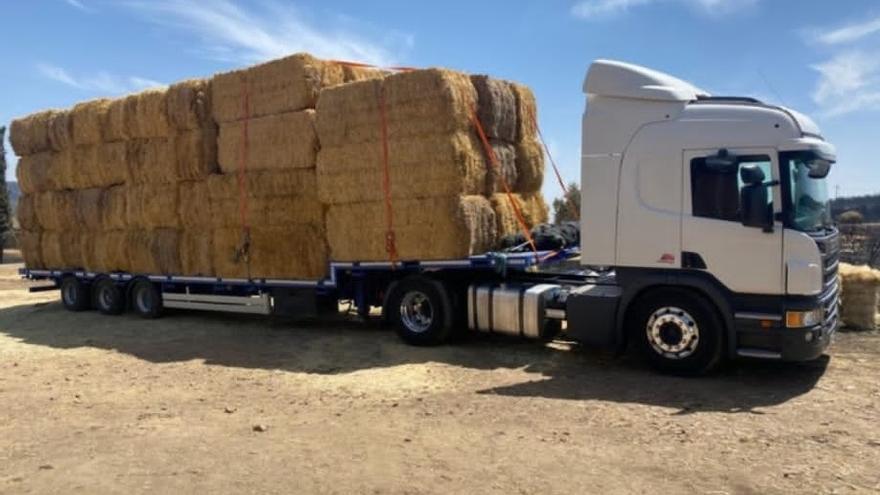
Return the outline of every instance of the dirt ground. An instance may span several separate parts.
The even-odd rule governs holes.
[[[880,491],[880,334],[840,333],[827,358],[803,365],[742,362],[706,379],[658,377],[632,357],[619,358],[557,342],[544,346],[500,338],[474,338],[455,346],[428,349],[404,346],[391,331],[351,319],[297,326],[264,318],[178,312],[156,321],[65,312],[55,292],[28,293],[15,273],[21,264],[0,266],[0,493],[214,493],[237,492],[272,493],[860,493]]]

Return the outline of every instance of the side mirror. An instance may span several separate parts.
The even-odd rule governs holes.
[[[769,202],[768,185],[763,183],[765,176],[762,170],[756,166],[745,166],[740,169],[740,177],[744,185],[741,190],[740,195],[741,212],[740,210],[741,221],[744,226],[761,228],[766,232],[773,232],[773,222],[772,203]]]
[[[707,169],[720,173],[725,173],[734,172],[738,164],[738,158],[734,155],[729,153],[728,149],[720,149],[717,154],[713,156],[709,156],[705,158],[705,165]]]

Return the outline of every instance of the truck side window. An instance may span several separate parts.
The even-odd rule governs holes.
[[[704,158],[695,158],[691,162],[692,216],[731,221],[740,221],[740,194],[743,184],[740,178],[739,170],[745,166],[756,165],[763,170],[767,181],[772,179],[772,163],[770,157],[765,155],[739,156],[737,169],[724,171],[713,170],[706,166]],[[771,208],[773,197],[772,187],[768,192]]]

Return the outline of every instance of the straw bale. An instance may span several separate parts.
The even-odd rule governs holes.
[[[48,122],[48,140],[50,148],[55,151],[63,151],[73,146],[71,126],[71,112],[66,110],[54,111],[51,115]]]
[[[214,276],[213,259],[213,232],[208,229],[203,229],[191,230],[187,229],[180,232],[180,237],[179,254],[182,273],[192,276]]]
[[[179,177],[175,154],[174,142],[166,138],[154,138],[156,139],[133,140],[127,142],[128,170],[129,182],[136,184],[167,184],[176,183]]]
[[[492,147],[498,166],[492,165],[489,157],[484,155],[487,170],[486,177],[486,187],[485,194],[490,195],[505,191],[505,184],[512,190],[517,186],[518,172],[516,166],[516,150],[514,145],[503,141],[493,140],[489,143]]]
[[[20,228],[27,231],[35,230],[39,230],[40,226],[36,212],[35,201],[35,195],[31,194],[22,194],[19,198],[15,213],[19,224]]]
[[[22,157],[50,149],[49,132],[49,123],[56,112],[53,110],[47,110],[13,120],[10,125],[10,141],[16,154]]]
[[[360,143],[381,141],[381,116],[378,96],[384,91],[385,111],[389,138],[402,139],[454,133],[460,131],[471,131],[471,113],[476,101],[476,91],[467,76],[461,73],[439,69],[429,69],[394,74],[382,79],[366,80],[342,85],[322,91],[317,105],[317,125],[319,141],[322,147],[346,146]]]
[[[517,115],[516,138],[516,142],[521,143],[538,138],[537,125],[537,104],[536,99],[530,88],[524,85],[516,83],[510,83],[516,99]]]
[[[499,193],[491,196],[490,200],[496,216],[497,236],[499,240],[505,236],[519,234],[522,230],[511,201],[507,194]],[[548,222],[549,209],[541,192],[530,194],[510,194],[518,206],[529,231],[537,225]]]
[[[76,197],[74,192],[70,191],[50,191],[34,195],[34,205],[37,219],[41,227],[48,230],[63,230],[73,228],[77,228],[76,208]]]
[[[249,253],[246,259],[235,254],[242,248],[242,230],[235,228],[225,228],[215,229],[213,238],[214,250],[213,262],[216,276],[227,278],[270,278],[315,279],[323,278],[327,272],[326,244],[322,227],[315,225],[300,225],[295,227],[255,227],[251,229]]]
[[[448,196],[400,200],[392,202],[395,238],[399,259],[404,260],[414,259],[429,260],[460,258],[489,250],[496,242],[495,215],[488,200],[482,196]],[[327,215],[327,237],[332,260],[341,261],[384,261],[388,259],[386,249],[386,222],[384,201],[334,205],[329,207]]]
[[[129,272],[140,274],[164,275],[181,274],[181,268],[179,252],[180,240],[179,230],[167,228],[159,228],[157,229],[129,231],[126,236],[126,242],[129,260]]]
[[[345,75],[341,65],[321,61],[307,54],[296,54],[291,56],[275,60],[249,68],[216,75],[213,80],[212,89],[213,93],[212,107],[215,120],[220,123],[240,120],[246,117],[243,101],[244,92],[247,91],[249,103],[250,119],[273,114],[314,108],[321,89],[344,82]]]
[[[92,188],[79,190],[73,192],[75,211],[75,216],[78,229],[89,230],[94,231],[102,228],[103,224],[104,189],[100,188]]]
[[[839,267],[839,273],[842,284],[841,305],[841,318],[844,325],[850,328],[861,330],[872,330],[876,328],[876,313],[880,295],[880,272],[864,265],[857,266],[841,263]]]
[[[128,227],[127,216],[127,204],[128,192],[126,186],[115,186],[104,189],[103,196],[101,202],[101,228],[104,230],[123,230]]]
[[[357,67],[345,65],[343,67],[344,83],[366,80],[373,79],[381,79],[391,74],[389,72],[374,68],[364,67]]]
[[[131,272],[129,237],[128,232],[123,230],[112,230],[110,231],[102,231],[93,233],[91,243],[86,247],[87,251],[85,255],[86,265],[87,270],[106,273],[115,272]]]
[[[110,142],[123,141],[131,138],[126,121],[126,108],[128,104],[128,97],[114,99],[110,102],[104,115],[103,130],[103,134],[104,140]]]
[[[315,127],[315,110],[295,111],[261,117],[247,121],[248,130],[247,169],[252,170],[299,168],[315,168],[317,151],[319,147]],[[221,124],[218,145],[219,166],[223,173],[235,173],[239,169],[242,156],[242,148],[244,141],[243,130],[245,120]]]
[[[94,172],[95,186],[102,187],[109,187],[115,185],[123,184],[128,179],[128,151],[126,143],[120,142],[106,143],[96,146],[95,151],[97,160],[94,165]],[[79,168],[83,168],[88,165],[83,163],[78,163]]]
[[[493,79],[486,75],[473,75],[469,77],[477,92],[477,116],[484,131],[488,137],[513,143],[516,139],[518,121],[517,116],[517,99],[510,83],[497,79]]]
[[[246,193],[246,212],[248,224],[255,227],[275,227],[308,224],[321,225],[323,221],[323,205],[318,201],[315,174],[313,170],[294,169],[287,171],[270,171],[247,173],[244,185]],[[208,221],[213,225],[219,227],[241,227],[241,203],[237,174],[213,175],[207,182],[211,213]]]
[[[46,152],[42,152],[23,156],[19,159],[16,172],[18,184],[22,192],[26,194],[32,194],[52,190],[57,188],[57,178],[58,164],[62,162],[61,155],[69,159],[69,154]]]
[[[540,191],[543,184],[544,176],[544,152],[542,146],[536,140],[527,140],[516,145],[516,158],[517,180],[515,191],[523,193],[530,193]]]
[[[211,79],[193,79],[183,81],[170,86],[167,91],[167,114],[170,125],[177,130],[195,130],[213,127],[211,112]]]
[[[174,147],[177,175],[180,180],[202,180],[219,171],[217,160],[217,132],[215,126],[209,126],[203,130],[186,131],[178,133],[174,138]]]
[[[398,199],[420,197],[447,196],[462,194],[482,194],[486,187],[486,166],[478,139],[470,132],[444,135],[431,135],[417,138],[393,139],[389,141],[389,172],[392,198]],[[317,167],[319,197],[323,203],[338,204],[380,200],[384,198],[384,171],[381,141],[336,147],[322,147],[318,154]]]
[[[126,222],[130,228],[139,229],[175,228],[179,226],[178,211],[179,200],[177,187],[172,187],[162,184],[141,184],[127,187],[126,208]]]
[[[185,229],[204,229],[213,224],[213,218],[211,212],[210,198],[208,190],[208,183],[205,181],[188,181],[186,182],[181,182],[178,186],[179,193],[178,216],[181,226]]]
[[[103,138],[102,129],[106,120],[106,113],[111,103],[109,99],[98,99],[77,104],[72,108],[70,116],[71,135],[74,144],[80,145],[93,144],[101,143]]]
[[[81,269],[85,267],[86,247],[88,236],[84,231],[69,230],[65,231],[44,231],[40,238],[41,255],[43,263],[48,267],[54,269]]]
[[[125,98],[123,115],[125,127],[125,132],[130,139],[168,138],[171,130],[168,122],[167,107],[167,89],[150,89],[139,93],[130,95]]]
[[[21,252],[26,267],[32,269],[41,269],[46,267],[42,259],[42,251],[40,245],[40,239],[41,235],[39,231],[23,229],[17,232],[16,236]]]

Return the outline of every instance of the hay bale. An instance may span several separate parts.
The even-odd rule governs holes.
[[[344,83],[374,79],[381,79],[391,74],[384,70],[366,67],[357,67],[346,65],[342,66]]]
[[[123,116],[125,128],[125,134],[131,139],[169,138],[171,127],[169,126],[167,110],[167,89],[150,89],[139,93],[127,96],[124,100]]]
[[[168,88],[166,99],[168,121],[171,126],[178,131],[189,130],[200,130],[214,125],[211,114],[211,79],[192,79],[173,84]]]
[[[35,231],[41,228],[36,211],[35,200],[35,194],[22,194],[19,199],[16,209],[16,216],[21,229],[27,231]]]
[[[213,219],[211,211],[210,199],[207,181],[189,181],[178,184],[179,197],[178,210],[178,217],[180,221],[180,225],[186,230],[193,229],[204,229],[213,224]]]
[[[439,69],[428,69],[390,75],[386,78],[354,82],[327,89],[321,93],[317,106],[317,126],[319,141],[322,147],[348,146],[360,143],[378,142],[381,138],[381,117],[378,95],[384,91],[388,135],[396,140],[472,131],[471,112],[476,102],[476,91],[467,76],[461,73]]]
[[[516,145],[516,158],[517,180],[515,190],[516,192],[525,193],[532,193],[540,191],[542,187],[544,178],[544,151],[540,143],[535,140],[527,140]]]
[[[166,138],[157,138],[153,139],[145,139],[131,140],[127,142],[128,172],[128,182],[134,184],[172,184],[178,182],[179,178],[174,142]]]
[[[86,269],[93,271],[105,273],[118,272],[131,272],[129,236],[127,231],[121,230],[95,232],[85,254]]]
[[[111,103],[109,99],[98,99],[77,104],[72,109],[70,115],[70,125],[73,144],[79,145],[100,144],[103,139],[103,135],[102,131],[106,120],[106,113]]]
[[[246,89],[248,95],[250,111],[250,118],[314,108],[321,89],[344,82],[345,75],[341,65],[321,61],[307,54],[301,53],[248,68],[216,75],[213,80],[212,89],[213,93],[212,106],[214,119],[219,123],[223,123],[240,120],[246,117],[243,100]]]
[[[126,186],[115,186],[104,189],[101,204],[101,229],[106,231],[117,230],[123,230],[128,227],[127,216],[127,206],[128,192]]]
[[[174,147],[177,175],[180,180],[202,180],[219,171],[217,156],[217,132],[215,126],[210,126],[203,130],[186,131],[177,133],[174,138]]]
[[[62,151],[68,149],[73,146],[71,123],[71,112],[66,110],[52,112],[48,122],[48,139],[50,148],[55,151]]]
[[[141,184],[127,186],[126,209],[126,221],[128,226],[133,229],[145,229],[176,228],[180,225],[178,215],[179,196],[177,188],[162,184]]]
[[[41,227],[48,230],[63,230],[77,228],[76,208],[76,197],[74,192],[70,191],[50,191],[34,195],[34,205],[37,219]]]
[[[282,171],[268,171],[248,173],[244,185],[247,208],[247,222],[253,227],[270,227],[293,226],[305,224],[321,225],[323,221],[323,207],[318,200],[315,174],[313,170],[299,169]],[[211,210],[210,218],[205,220],[217,227],[241,227],[241,204],[238,180],[236,175],[212,175],[207,182]]]
[[[178,230],[169,228],[159,228],[157,229],[129,231],[126,235],[126,243],[128,250],[129,265],[128,270],[132,273],[154,275],[177,275],[181,273],[181,268],[179,252],[180,242],[180,234]]]
[[[43,231],[40,240],[41,256],[44,264],[50,269],[85,269],[86,246],[88,235],[82,231],[69,231]]]
[[[505,192],[505,184],[512,190],[517,186],[518,176],[518,172],[516,166],[516,149],[514,145],[503,141],[495,140],[491,140],[490,143],[497,162],[497,166],[492,164],[489,157],[484,151],[483,155],[487,170],[486,175],[486,184],[485,195],[491,195],[500,192]]]
[[[17,180],[21,191],[25,194],[33,194],[53,190],[58,187],[58,173],[59,165],[70,159],[70,155],[66,153],[41,152],[23,156],[19,159],[16,171]]]
[[[10,141],[15,152],[19,157],[50,150],[49,131],[49,123],[54,115],[55,110],[46,110],[13,120],[10,125]]]
[[[486,166],[478,140],[472,133],[456,133],[447,135],[432,135],[389,140],[388,144],[391,188],[392,198],[399,199],[422,197],[449,196],[464,194],[482,194],[486,187]],[[322,202],[330,204],[352,203],[382,200],[384,196],[383,184],[384,172],[381,141],[334,147],[322,147],[318,154],[317,167],[319,196]]]
[[[506,236],[521,233],[522,229],[511,201],[507,194],[499,193],[491,196],[490,201],[496,216],[497,238],[499,240]],[[518,206],[529,231],[537,225],[548,222],[549,208],[541,192],[529,194],[510,194]]]
[[[110,142],[123,141],[130,138],[126,122],[126,115],[127,97],[114,99],[110,102],[104,115],[103,132],[104,140]]]
[[[126,143],[119,142],[99,144],[95,147],[96,161],[92,164],[94,181],[93,182],[96,187],[109,187],[122,184],[126,182],[129,176],[128,165],[128,149]],[[77,166],[83,169],[89,166],[85,163],[78,163]]]
[[[182,273],[191,276],[214,276],[213,259],[214,248],[213,247],[213,232],[209,229],[187,229],[180,232],[179,255]]]
[[[538,138],[537,123],[537,104],[535,96],[527,86],[516,83],[510,83],[511,87],[516,99],[517,116],[516,135],[516,142],[521,143],[536,139]]]
[[[856,266],[840,263],[839,268],[839,273],[842,285],[841,318],[844,326],[859,330],[876,330],[876,313],[880,295],[880,272],[864,265]]]
[[[24,229],[17,232],[17,239],[26,268],[35,269],[42,269],[47,267],[42,259],[42,251],[40,245],[41,232],[34,230],[26,230]]]
[[[512,143],[516,140],[518,122],[517,100],[511,84],[497,79],[493,79],[486,75],[473,75],[469,77],[477,92],[477,116],[484,131],[488,137]]]
[[[103,213],[104,189],[97,188],[77,190],[73,192],[77,229],[93,231],[103,228]]]
[[[248,135],[247,170],[261,170],[299,168],[314,168],[319,147],[315,127],[315,110],[282,113],[248,120]],[[242,157],[242,147],[244,143],[243,131],[244,121],[237,121],[221,124],[218,144],[219,166],[223,173],[237,173]]]
[[[496,232],[495,215],[488,200],[481,196],[448,196],[398,200],[393,202],[394,231],[400,260],[436,260],[460,258],[483,252],[491,248],[496,243]],[[387,261],[388,255],[385,248],[386,230],[385,207],[382,201],[363,203],[331,205],[327,213],[327,236],[331,258],[336,261]]]
[[[249,254],[246,259],[235,255],[242,247],[242,231],[238,228],[222,228],[214,230],[213,243],[214,254],[213,261],[216,276],[226,278],[254,278],[319,279],[327,275],[326,243],[323,228],[318,225],[300,225],[293,227],[255,227],[251,229]]]

